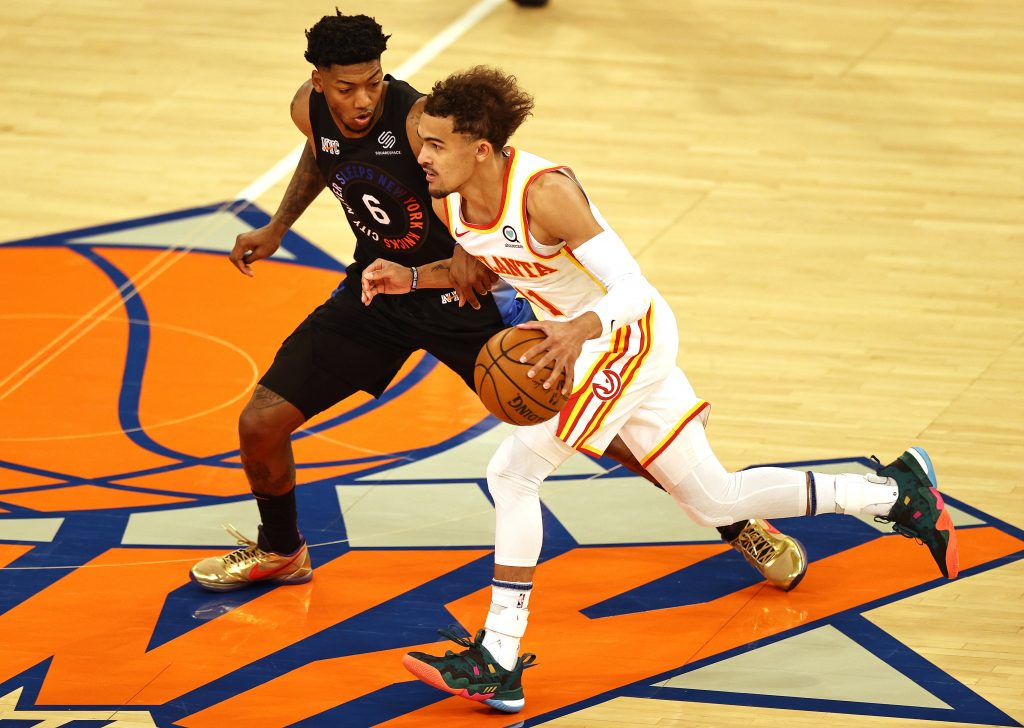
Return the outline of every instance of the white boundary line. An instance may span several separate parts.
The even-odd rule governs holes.
[[[394,77],[404,79],[416,73],[506,0],[480,0],[454,21],[404,62],[392,71]],[[233,199],[251,201],[259,198],[296,167],[306,142],[301,142],[266,172],[238,193]]]

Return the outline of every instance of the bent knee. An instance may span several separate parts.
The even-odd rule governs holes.
[[[738,520],[733,517],[734,501],[732,494],[734,490],[734,474],[713,468],[703,471],[699,468],[672,487],[671,494],[691,519],[699,525],[707,527],[727,526]]]
[[[261,443],[276,442],[289,437],[305,420],[304,415],[293,405],[264,387],[258,385],[256,393],[239,415],[238,426],[239,437],[242,443]]]
[[[696,507],[686,504],[681,504],[681,506],[684,511],[697,525],[705,527],[717,527],[726,526],[731,524],[735,521],[727,513],[711,513]]]
[[[515,493],[528,493],[534,497],[538,492],[540,484],[555,467],[527,447],[514,436],[510,436],[501,443],[488,463],[487,470],[488,489],[496,501],[504,494]]]

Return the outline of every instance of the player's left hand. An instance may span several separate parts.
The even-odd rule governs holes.
[[[412,276],[411,269],[394,262],[382,259],[377,259],[363,270],[361,281],[361,301],[368,306],[375,296],[379,294],[402,294],[411,292]]]
[[[478,297],[486,295],[499,278],[495,273],[485,266],[476,258],[465,251],[460,245],[455,244],[449,274],[452,285],[458,295],[460,308],[467,303],[474,309],[480,309]]]
[[[564,322],[550,321],[532,321],[518,325],[518,328],[539,330],[544,332],[547,337],[523,353],[520,362],[534,362],[528,376],[532,379],[542,372],[549,363],[553,366],[551,373],[543,383],[543,388],[548,389],[557,385],[559,378],[564,377],[562,393],[568,395],[573,389],[575,364],[580,354],[583,342],[593,336],[590,324],[583,316],[573,320]]]

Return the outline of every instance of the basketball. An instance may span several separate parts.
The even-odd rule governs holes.
[[[527,377],[533,363],[521,363],[519,359],[524,352],[546,337],[542,331],[511,327],[495,333],[479,352],[474,369],[474,382],[477,393],[485,407],[495,416],[507,423],[515,425],[535,425],[546,421],[557,415],[569,398],[561,392],[564,382],[563,376],[550,389],[544,390],[543,385],[553,368],[549,363],[534,379]]]

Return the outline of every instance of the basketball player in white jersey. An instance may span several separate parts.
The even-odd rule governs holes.
[[[766,467],[729,473],[713,454],[704,432],[709,404],[698,398],[677,363],[677,325],[670,307],[649,283],[621,240],[603,219],[569,169],[505,144],[533,108],[532,98],[518,88],[514,78],[481,66],[436,83],[417,128],[424,144],[419,156],[436,209],[461,247],[530,299],[545,320],[521,325],[547,335],[523,356],[539,373],[549,361],[555,368],[544,384],[550,388],[564,374],[571,396],[558,417],[540,425],[517,428],[498,448],[486,471],[497,520],[492,602],[484,624],[473,640],[444,633],[467,649],[439,657],[410,652],[402,664],[430,685],[509,713],[524,707],[521,670],[535,658],[518,652],[527,623],[533,574],[541,550],[542,528],[539,492],[540,483],[577,450],[600,454],[616,433],[690,517],[702,525],[717,526],[749,518],[772,518],[829,513],[868,514],[892,523],[895,531],[925,542],[943,574],[954,579],[959,565],[954,526],[936,486],[934,469],[924,449],[913,447],[873,476],[835,475]],[[447,262],[416,269],[381,259],[363,273],[363,301],[425,287],[451,287]]]

